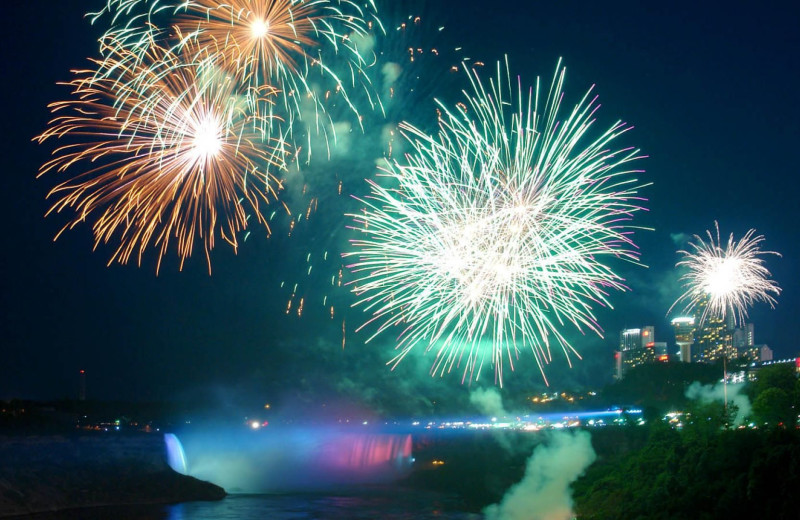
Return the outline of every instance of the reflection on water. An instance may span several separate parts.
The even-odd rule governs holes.
[[[127,506],[97,507],[68,510],[50,513],[42,513],[30,515],[22,518],[27,518],[31,520],[148,520],[168,520],[170,516],[169,508],[173,506],[153,505],[129,505]]]
[[[35,515],[31,516],[30,520],[266,520],[366,520],[370,519],[399,520],[437,519],[442,520],[480,520],[482,515],[465,512],[455,498],[440,494],[414,490],[391,488],[376,488],[354,494],[330,494],[244,495],[233,495],[219,502],[196,502],[172,505],[150,506],[133,506],[96,508]]]
[[[284,520],[305,519],[349,520],[368,519],[405,520],[424,518],[465,519],[470,517],[453,510],[454,504],[448,503],[439,496],[416,493],[411,501],[409,495],[404,499],[396,494],[385,493],[354,496],[318,495],[235,496],[228,500],[212,504],[204,503],[189,503],[172,506],[168,520],[223,520],[268,518]],[[474,514],[471,518],[481,518]]]

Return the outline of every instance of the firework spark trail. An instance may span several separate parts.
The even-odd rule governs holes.
[[[336,139],[333,121],[327,109],[339,99],[355,114],[360,126],[362,117],[348,89],[359,88],[371,109],[383,110],[379,96],[375,92],[368,69],[376,62],[369,42],[372,31],[385,32],[378,17],[373,0],[359,3],[351,0],[189,0],[176,4],[166,4],[153,0],[109,0],[101,11],[89,14],[93,21],[105,15],[111,15],[111,28],[106,35],[123,42],[134,52],[142,52],[156,36],[164,36],[164,30],[159,24],[166,15],[171,15],[171,22],[183,36],[176,45],[180,47],[190,41],[201,47],[213,48],[224,56],[226,63],[235,64],[234,73],[243,85],[260,89],[268,86],[277,90],[285,112],[285,128],[290,133],[295,132],[294,121],[312,119],[316,132],[322,135],[330,156],[330,139]],[[311,138],[309,133],[307,153],[311,153]],[[307,107],[304,100],[311,100]]]
[[[133,254],[141,265],[142,256],[150,246],[158,249],[157,271],[173,237],[177,240],[180,267],[192,253],[194,241],[200,239],[211,271],[210,251],[214,248],[217,234],[236,249],[238,233],[248,228],[249,213],[270,230],[260,210],[281,190],[281,183],[268,169],[282,166],[287,146],[267,133],[270,123],[262,116],[254,116],[256,106],[269,102],[269,94],[251,90],[248,96],[239,96],[237,83],[220,70],[219,55],[188,45],[179,53],[153,43],[147,47],[146,57],[105,40],[106,60],[91,60],[96,67],[114,66],[116,79],[96,75],[97,69],[77,71],[73,80],[65,84],[73,88],[72,98],[49,105],[54,115],[47,130],[34,139],[40,143],[53,139],[68,141],[53,152],[54,156],[40,168],[40,176],[52,171],[60,173],[83,169],[51,190],[50,195],[58,198],[47,214],[72,208],[75,215],[60,233],[94,217],[93,231],[95,243],[120,242],[108,262],[126,263]]]
[[[772,251],[763,251],[759,248],[764,240],[764,235],[755,235],[755,230],[751,229],[737,242],[731,233],[725,247],[720,238],[719,225],[715,221],[715,234],[710,230],[706,231],[708,242],[698,235],[694,235],[695,242],[690,242],[691,251],[682,250],[677,252],[684,256],[675,266],[689,269],[681,278],[685,291],[672,305],[669,312],[680,303],[684,303],[684,312],[690,313],[696,306],[707,298],[708,302],[700,320],[701,325],[709,315],[724,319],[728,313],[732,313],[735,322],[743,323],[748,315],[748,308],[758,301],[767,302],[773,309],[777,302],[772,295],[779,296],[781,289],[774,280],[770,279],[770,272],[764,265],[763,255],[782,255]]]
[[[403,164],[395,160],[383,168],[384,183],[373,182],[362,214],[351,215],[360,238],[354,239],[345,257],[355,257],[353,290],[371,317],[361,328],[374,323],[378,329],[369,339],[399,326],[398,353],[390,363],[396,365],[418,344],[427,350],[437,350],[431,373],[441,375],[463,365],[462,381],[478,377],[486,360],[494,367],[496,382],[502,385],[503,365],[507,361],[512,370],[521,346],[530,348],[542,373],[552,358],[551,344],[559,345],[568,359],[577,353],[558,329],[568,322],[580,329],[602,333],[593,313],[593,305],[610,306],[607,297],[609,290],[626,290],[622,279],[601,261],[610,257],[638,263],[639,254],[632,240],[631,217],[642,208],[638,190],[643,187],[627,164],[641,157],[636,149],[609,150],[610,143],[631,128],[618,121],[590,144],[585,144],[597,106],[589,91],[564,120],[559,119],[564,71],[559,64],[544,105],[540,107],[540,86],[525,93],[519,83],[513,90],[508,68],[498,64],[497,76],[486,89],[476,73],[467,71],[473,91],[455,112],[438,102],[442,114],[438,136],[429,136],[406,122],[401,128],[412,149]]]

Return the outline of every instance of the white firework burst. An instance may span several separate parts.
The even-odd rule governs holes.
[[[772,251],[763,251],[759,248],[764,240],[763,235],[755,235],[755,230],[751,229],[737,242],[731,233],[724,248],[720,238],[719,225],[715,221],[715,234],[710,230],[706,231],[708,242],[696,234],[690,243],[691,251],[682,250],[678,252],[684,256],[676,265],[686,268],[687,272],[681,277],[685,291],[671,307],[670,311],[680,303],[684,303],[684,312],[690,312],[702,302],[707,301],[705,308],[700,319],[702,324],[708,316],[715,316],[723,319],[730,313],[736,322],[744,322],[748,314],[748,309],[756,302],[765,302],[774,308],[781,290],[764,264],[763,255],[781,255]]]
[[[439,101],[439,132],[433,137],[406,122],[400,126],[412,149],[403,162],[393,161],[382,168],[382,183],[370,181],[371,191],[362,214],[352,215],[358,235],[345,257],[355,257],[353,290],[360,298],[358,304],[372,315],[365,325],[375,323],[378,329],[370,338],[399,326],[397,364],[415,347],[437,351],[431,372],[440,375],[461,366],[463,380],[477,378],[485,361],[494,366],[496,383],[502,384],[503,365],[508,362],[512,370],[521,348],[530,348],[544,377],[543,366],[552,360],[551,345],[560,346],[567,358],[578,354],[559,330],[565,323],[602,334],[593,311],[594,305],[609,306],[608,291],[627,289],[605,260],[620,259],[638,263],[639,253],[632,240],[632,215],[641,209],[640,184],[628,164],[642,157],[635,148],[609,149],[613,141],[632,127],[618,121],[590,142],[589,135],[598,105],[589,90],[564,119],[559,119],[565,70],[559,64],[542,107],[539,82],[526,93],[518,80],[513,89],[507,63],[485,87],[476,72],[467,71],[473,92],[452,111]]]

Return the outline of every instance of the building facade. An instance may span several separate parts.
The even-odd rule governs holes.
[[[697,326],[694,338],[692,357],[692,362],[706,362],[711,363],[725,358],[734,359],[738,357],[738,353],[733,345],[733,332],[734,328],[733,313],[729,312],[724,317],[706,314],[708,301],[707,297],[700,300],[695,308],[694,319]]]
[[[620,332],[619,348],[615,355],[615,379],[622,379],[627,371],[636,366],[646,363],[655,361],[656,357],[655,355],[654,326],[647,326],[640,328],[625,329]]]
[[[677,317],[670,321],[673,329],[676,343],[679,349],[679,354],[681,362],[692,362],[692,347],[694,343],[694,337],[696,329],[694,317]]]

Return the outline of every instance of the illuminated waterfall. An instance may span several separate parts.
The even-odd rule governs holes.
[[[408,474],[412,460],[412,442],[410,434],[396,434],[344,431],[333,429],[292,428],[288,429],[265,428],[259,431],[251,431],[244,429],[223,429],[181,432],[179,442],[176,436],[165,437],[170,466],[180,472],[181,460],[186,474],[220,485],[230,493],[283,492],[326,489],[359,484],[391,482]]]

